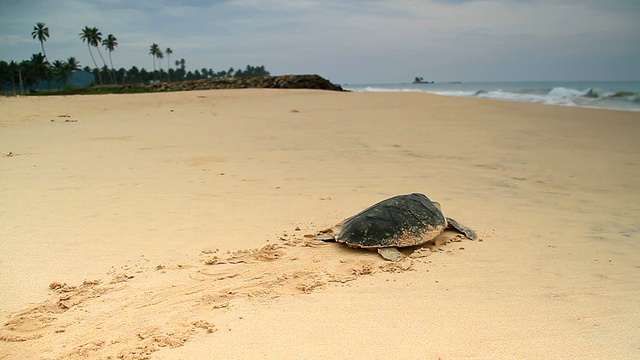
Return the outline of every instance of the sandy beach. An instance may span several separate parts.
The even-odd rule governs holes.
[[[130,95],[0,98],[0,359],[356,359],[632,359],[640,355],[640,112],[587,109],[408,93],[355,93],[303,90],[213,90]],[[420,192],[441,203],[444,213],[475,229],[481,239],[471,242],[450,230],[398,263],[386,262],[376,252],[316,241],[312,235],[389,196]]]

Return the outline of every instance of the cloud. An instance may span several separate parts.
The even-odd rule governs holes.
[[[0,52],[5,60],[21,60],[39,51],[39,44],[29,36],[36,21],[44,21],[50,29],[51,37],[45,45],[52,60],[76,55],[84,65],[90,64],[89,54],[77,35],[85,25],[98,27],[104,36],[113,32],[120,44],[113,55],[116,66],[152,67],[147,48],[154,42],[174,50],[173,59],[185,58],[189,69],[210,68],[217,70],[247,65],[264,65],[274,73],[313,72],[326,76],[337,82],[393,82],[411,79],[418,75],[437,80],[499,80],[558,79],[569,74],[576,79],[586,78],[597,72],[600,77],[632,78],[640,79],[637,66],[627,64],[640,63],[640,50],[632,44],[640,43],[640,3],[634,0],[613,0],[605,3],[593,0],[524,1],[518,0],[401,0],[392,2],[379,0],[272,0],[266,2],[262,0],[101,1],[73,0],[56,2],[55,6],[46,1],[24,0],[13,2],[1,2],[0,11]]]

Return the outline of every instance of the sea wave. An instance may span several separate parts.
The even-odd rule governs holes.
[[[473,88],[472,84],[438,84],[426,86],[414,86],[406,84],[402,85],[351,87],[346,87],[352,91],[379,92],[421,92],[447,96],[474,97],[497,100],[538,103],[543,104],[614,109],[640,111],[640,91],[618,90],[611,90],[594,87],[588,87],[583,89],[564,86],[559,86],[535,88],[491,88],[485,87]]]
[[[346,87],[347,90],[353,91],[376,92],[425,92],[419,89],[404,88],[400,88],[377,87],[368,86],[364,88],[352,88]]]
[[[640,93],[629,91],[612,91],[596,88],[588,88],[584,90],[569,88],[558,87],[551,90],[548,95],[551,99],[559,99],[563,101],[568,101],[577,106],[604,107],[621,108],[627,110],[633,110],[640,111],[640,108],[636,105],[640,104]]]

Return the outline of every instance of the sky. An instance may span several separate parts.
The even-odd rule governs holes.
[[[120,43],[112,55],[115,67],[152,69],[154,64],[148,50],[153,42],[162,49],[171,48],[170,66],[175,67],[174,61],[185,58],[187,70],[211,68],[216,71],[262,65],[273,75],[288,74],[319,74],[335,83],[348,84],[409,82],[418,76],[435,81],[640,81],[640,0],[266,0],[57,0],[0,0],[0,61],[22,61],[41,51],[39,42],[30,36],[36,22],[45,22],[51,35],[44,45],[49,61],[64,60],[73,55],[84,66],[93,64],[86,45],[78,36],[84,26],[97,27],[104,37],[112,33]],[[166,56],[161,67],[167,68]]]

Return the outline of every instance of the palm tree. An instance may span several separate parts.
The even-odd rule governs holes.
[[[2,88],[3,92],[10,89],[15,95],[18,90],[17,81],[19,84],[19,64],[14,61],[8,63],[4,60],[0,60],[0,85]]]
[[[83,42],[87,42],[88,49],[91,57],[96,69],[98,68],[97,64],[93,55],[91,51],[91,45],[96,47],[100,44],[101,36],[97,28],[93,27],[91,28],[86,25],[79,35]],[[100,73],[98,70],[98,75],[100,84],[103,84]]]
[[[154,42],[150,48],[149,56],[150,54],[152,57],[153,62],[153,66],[154,74],[156,70],[155,65],[155,60],[158,56],[156,55],[160,52],[161,52],[159,47],[158,44],[155,43]]]
[[[2,60],[0,60],[0,92],[1,90],[3,94],[4,92],[5,88],[5,84],[9,79],[10,81],[9,65],[6,61]]]
[[[156,52],[156,56],[158,59],[159,74],[158,76],[160,80],[161,78],[161,71],[162,73],[161,65],[161,61],[164,57],[164,55],[162,51],[161,50],[158,50],[157,54]]]
[[[57,60],[52,63],[54,73],[58,80],[62,81],[64,87],[66,87],[73,71],[69,63]]]
[[[180,67],[181,62],[178,59],[177,61],[176,59],[175,64],[176,67],[174,72],[176,79],[180,80],[184,79],[185,74],[184,70]]]
[[[105,60],[101,53],[99,45],[102,43],[102,35],[100,31],[96,28],[94,26],[94,28],[96,43],[91,45],[95,46],[102,61],[104,66],[108,68]],[[97,72],[100,72],[99,68]],[[110,75],[109,71],[108,74]],[[113,78],[112,81],[113,83]]]
[[[22,81],[21,76],[20,64],[15,61],[11,61],[9,64],[9,71],[11,75],[11,79],[14,91],[15,92],[19,89],[22,94],[23,90],[23,85]],[[16,80],[18,84],[18,86],[16,86],[16,85]]]
[[[179,67],[176,72],[178,76],[179,79],[185,79],[186,75],[186,63],[184,58],[180,59],[182,60],[176,61],[176,66]]]
[[[109,58],[111,67],[111,71],[114,72],[114,68],[111,54],[115,49],[118,45],[117,39],[114,35],[110,34],[107,37],[102,43],[109,52]],[[113,76],[114,83],[116,82],[115,79],[115,73]]]
[[[38,85],[39,82],[43,80],[49,80],[53,77],[53,73],[49,67],[49,65],[42,53],[38,53],[31,56],[30,60],[21,61],[20,65],[22,72],[21,76],[24,83],[28,86]],[[50,82],[48,85],[51,86]]]
[[[32,35],[33,39],[37,39],[41,44],[42,51],[45,59],[48,63],[48,60],[45,52],[43,43],[47,41],[47,38],[49,38],[49,30],[43,22],[38,22],[34,27],[31,35]]]
[[[165,51],[165,53],[167,56],[167,69],[168,81],[170,81],[169,71],[170,63],[170,56],[173,52],[171,48],[167,48]]]
[[[79,63],[75,57],[70,57],[67,59],[67,63],[69,67],[70,71],[76,71],[81,69],[80,63]]]

